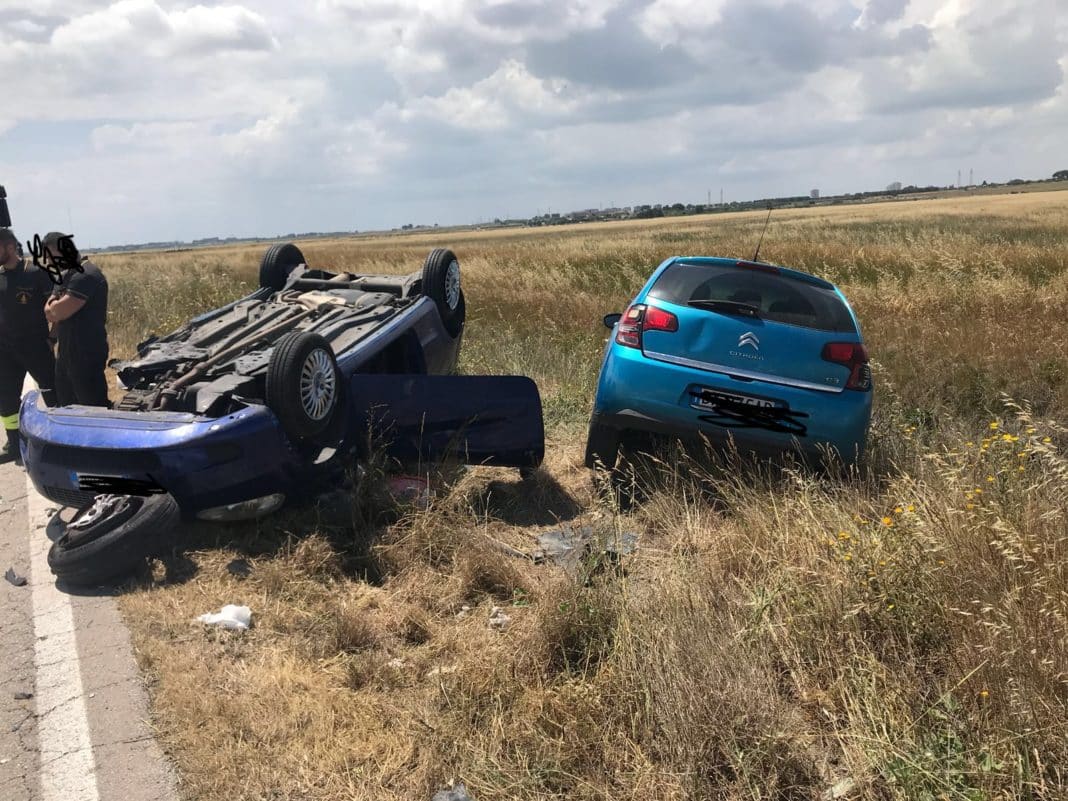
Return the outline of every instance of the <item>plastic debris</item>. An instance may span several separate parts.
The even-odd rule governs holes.
[[[33,693],[29,692],[22,691],[18,691],[14,693],[14,700],[29,700],[33,698]]]
[[[460,783],[438,792],[432,797],[431,801],[474,801],[468,793],[464,784]]]
[[[197,620],[205,624],[233,630],[247,630],[251,623],[251,610],[248,606],[226,605],[217,613],[209,613],[199,616]]]
[[[499,630],[503,630],[507,628],[511,620],[510,616],[503,613],[501,607],[494,606],[491,611],[488,623],[490,627]]]
[[[535,563],[552,561],[568,569],[574,569],[584,557],[599,554],[617,563],[622,556],[632,553],[637,549],[638,535],[632,532],[614,533],[599,536],[592,526],[577,527],[565,526],[545,532],[538,536],[539,548],[535,550],[532,556]]]
[[[847,777],[837,782],[834,786],[827,790],[822,795],[823,801],[836,801],[849,795],[856,789],[856,783],[854,779]]]
[[[456,619],[463,619],[467,617],[471,611],[471,607],[468,605],[463,605],[460,610],[456,615]]]
[[[11,567],[4,574],[5,579],[14,586],[18,587],[25,586],[27,582],[26,578],[17,574]]]
[[[390,494],[398,503],[405,504],[424,509],[429,506],[431,498],[429,482],[426,478],[417,476],[401,475],[390,478],[387,482],[387,487]]]

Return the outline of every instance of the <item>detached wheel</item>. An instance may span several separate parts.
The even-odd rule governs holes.
[[[266,388],[266,402],[278,418],[287,434],[296,439],[308,439],[323,433],[328,427],[339,405],[340,394],[340,374],[334,354],[328,342],[321,335],[305,332],[290,332],[279,339],[273,349],[267,371]]]
[[[465,301],[461,287],[459,263],[452,251],[444,248],[438,248],[431,252],[424,263],[422,277],[422,293],[433,300],[437,306],[444,326],[454,338],[462,332],[465,316]]]
[[[52,574],[73,584],[86,585],[104,583],[132,572],[146,559],[160,554],[174,545],[174,530],[180,517],[178,504],[171,495],[164,493],[144,496],[98,495],[93,502],[79,511],[67,526],[65,533],[51,546],[47,559]]]
[[[307,263],[299,247],[291,243],[275,244],[267,250],[261,262],[259,273],[259,284],[261,288],[270,288],[277,291],[283,288],[291,272],[297,267]]]

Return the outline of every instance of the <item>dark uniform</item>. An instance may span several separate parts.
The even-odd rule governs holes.
[[[106,329],[108,298],[108,281],[95,264],[83,257],[80,261],[81,271],[69,269],[64,272],[62,283],[54,289],[53,294],[60,297],[65,294],[84,300],[85,304],[69,318],[55,323],[58,346],[56,366],[56,390],[60,406],[74,404],[110,407],[105,371],[109,350]]]
[[[6,456],[19,461],[19,410],[25,377],[28,372],[37,384],[47,405],[56,405],[55,384],[55,362],[51,346],[48,340],[48,326],[44,313],[44,305],[53,286],[47,273],[21,259],[11,268],[0,271],[0,417],[7,436]]]

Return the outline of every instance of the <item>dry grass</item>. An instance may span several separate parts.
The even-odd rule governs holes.
[[[365,271],[414,271],[431,247],[446,243],[460,257],[470,313],[462,366],[469,372],[530,374],[544,394],[550,439],[546,469],[526,484],[511,471],[473,470],[444,487],[429,510],[398,515],[368,493],[352,518],[292,512],[252,526],[190,530],[189,564],[138,584],[123,600],[152,689],[155,722],[184,779],[186,796],[197,799],[426,799],[451,778],[463,780],[477,799],[810,799],[848,778],[852,797],[878,799],[1064,798],[1068,793],[1068,434],[1068,195],[1054,192],[774,214],[761,255],[831,278],[851,297],[878,365],[871,471],[838,484],[800,473],[767,475],[667,454],[643,504],[625,516],[602,502],[580,461],[585,427],[603,343],[602,313],[619,309],[661,259],[677,253],[747,255],[764,215],[729,215],[647,223],[307,243],[308,260]],[[100,258],[115,291],[111,328],[116,350],[248,290],[261,249]],[[641,534],[640,548],[619,571],[594,560],[575,576],[506,556],[499,545],[530,549],[536,533],[558,520]],[[191,620],[230,601],[251,605],[256,627],[242,636],[204,632]],[[225,565],[239,555],[253,565],[247,579],[229,574]],[[493,605],[512,617],[504,632],[486,625]]]

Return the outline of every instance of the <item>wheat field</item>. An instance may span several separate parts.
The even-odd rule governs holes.
[[[584,438],[605,336],[601,315],[621,309],[659,262],[672,254],[751,257],[765,214],[730,214],[629,223],[298,242],[312,266],[372,273],[416,271],[432,247],[450,246],[460,259],[468,310],[462,372],[531,375],[542,391],[547,427],[546,467],[526,483],[509,470],[477,469],[442,477],[429,510],[396,509],[383,497],[375,464],[343,507],[281,514],[255,524],[189,528],[187,550],[129,585],[121,600],[151,692],[153,722],[190,799],[426,799],[456,779],[479,801],[506,799],[1061,799],[1068,792],[1068,191],[774,212],[761,251],[762,259],[815,273],[840,285],[855,308],[872,357],[876,392],[868,469],[847,481],[759,470],[667,453],[650,477],[644,501],[626,512],[612,506],[582,465]],[[113,356],[130,356],[137,342],[251,290],[264,246],[98,257],[113,292],[110,326]],[[503,546],[531,550],[537,534],[559,523],[640,535],[638,549],[617,565],[591,558],[572,572],[511,557]],[[244,635],[205,632],[192,621],[227,602],[250,605],[255,627]],[[512,618],[503,631],[487,625],[493,606]],[[251,565],[246,578],[226,570],[235,557]]]

